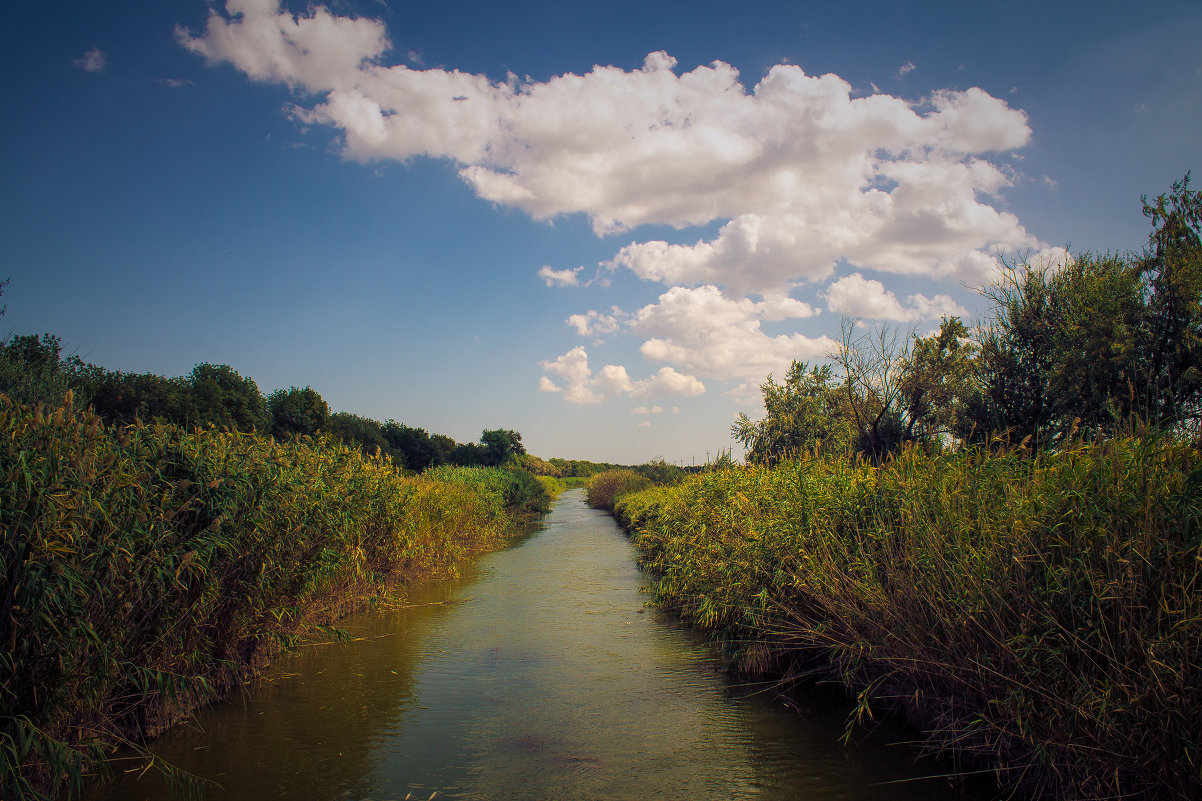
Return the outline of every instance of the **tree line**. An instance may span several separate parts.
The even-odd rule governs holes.
[[[958,317],[944,318],[938,331],[924,338],[886,327],[865,331],[853,320],[844,320],[841,339],[828,364],[812,365],[795,361],[779,384],[771,375],[761,387],[766,416],[756,421],[741,413],[731,428],[732,436],[745,446],[749,462],[770,464],[803,452],[851,453],[879,462],[910,444],[931,452],[1004,440],[1034,453],[1058,448],[1074,436],[1108,437],[1132,424],[1196,437],[1202,427],[1202,192],[1191,191],[1189,172],[1167,193],[1141,203],[1153,229],[1143,252],[1130,254],[1080,253],[1061,263],[1044,264],[1025,259],[1003,260],[998,280],[981,291],[991,304],[990,314],[971,330]]]
[[[252,378],[243,376],[227,364],[200,363],[186,376],[170,378],[155,374],[115,371],[84,362],[73,354],[64,354],[60,337],[49,334],[12,336],[0,343],[0,391],[19,403],[58,406],[70,389],[78,406],[89,406],[108,425],[158,420],[186,427],[209,427],[245,432],[255,431],[282,439],[326,433],[370,453],[387,454],[396,465],[415,472],[442,465],[465,466],[499,466],[526,454],[520,432],[504,429],[484,430],[478,442],[460,443],[451,438],[392,420],[381,422],[347,412],[332,413],[326,401],[310,386],[279,389],[265,396]],[[8,282],[0,282],[0,295]]]

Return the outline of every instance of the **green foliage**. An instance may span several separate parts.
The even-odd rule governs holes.
[[[89,368],[74,355],[63,357],[61,339],[48,333],[39,337],[35,335],[14,336],[0,343],[0,392],[21,403],[56,405],[61,404],[68,390],[75,386]]]
[[[883,466],[813,458],[701,474],[673,487],[620,495],[614,515],[631,530],[644,562],[658,577],[654,588],[659,603],[727,640],[743,668],[788,678],[801,675],[842,683],[866,708],[893,708],[924,730],[933,746],[993,768],[1002,782],[1059,798],[1198,798],[1202,790],[1196,759],[1202,707],[1202,538],[1202,450],[1162,436],[1081,442],[1032,458],[995,449],[931,455],[908,447]]]
[[[91,407],[106,423],[120,425],[131,424],[139,420],[150,422],[156,420],[183,423],[191,417],[193,407],[190,386],[186,378],[167,378],[152,374],[121,373],[97,369],[89,381]]]
[[[281,438],[301,435],[310,436],[315,434],[324,426],[329,415],[329,406],[314,389],[307,386],[303,388],[294,387],[275,391],[267,399],[267,414],[271,421],[271,435]]]
[[[484,453],[484,459],[483,464],[490,466],[499,466],[504,464],[514,457],[522,456],[526,453],[520,433],[510,430],[496,429],[483,431],[480,440]]]
[[[942,319],[939,331],[926,338],[916,338],[902,370],[899,390],[907,427],[903,439],[922,443],[929,449],[940,447],[965,431],[968,425],[969,407],[975,386],[975,358],[980,349],[968,339],[970,333],[957,316]]]
[[[1146,415],[1152,422],[1182,425],[1197,431],[1202,424],[1202,193],[1189,190],[1190,173],[1174,183],[1171,192],[1150,203],[1143,197],[1143,211],[1154,226],[1147,250],[1137,264],[1150,294],[1141,334],[1146,363]]]
[[[381,593],[391,583],[453,573],[458,559],[498,541],[511,520],[504,507],[531,509],[542,486],[529,474],[496,469],[498,492],[482,492],[476,483],[400,477],[387,458],[373,458],[330,438],[299,438],[284,442],[243,432],[143,423],[106,428],[97,416],[72,408],[69,392],[66,404],[48,412],[0,398],[0,637],[0,781],[5,799],[25,799],[74,780],[102,743],[134,742],[168,724],[173,716],[220,694],[262,665],[265,656]]]
[[[382,431],[382,425],[377,421],[347,412],[340,412],[329,415],[322,427],[324,432],[351,446],[357,446],[370,456],[378,450],[382,453],[389,454],[397,463],[404,464],[392,450]]]
[[[187,423],[191,425],[206,426],[245,432],[266,430],[271,426],[265,400],[253,379],[243,377],[229,366],[203,363],[195,367],[188,378],[190,401]]]
[[[842,451],[850,439],[846,421],[840,419],[843,403],[832,368],[828,365],[809,367],[803,362],[793,361],[782,384],[776,384],[771,374],[760,388],[766,413],[762,419],[753,422],[745,413],[740,413],[731,428],[731,435],[746,448],[748,461],[773,465],[785,458],[823,449]]]
[[[638,491],[653,486],[652,480],[646,476],[631,469],[606,470],[593,476],[588,483],[586,500],[590,507],[612,511],[615,503],[624,494]]]
[[[518,517],[527,517],[545,513],[550,509],[551,497],[546,488],[534,475],[524,470],[513,468],[443,465],[427,471],[424,475],[436,480],[469,487],[474,493],[490,498],[495,505]]]

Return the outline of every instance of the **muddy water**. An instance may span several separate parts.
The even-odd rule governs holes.
[[[206,799],[363,799],[522,799],[882,799],[956,799],[943,780],[915,780],[938,767],[913,761],[913,751],[888,743],[905,735],[885,732],[847,749],[837,742],[847,708],[818,699],[792,710],[762,688],[742,685],[717,671],[712,647],[644,603],[646,578],[635,565],[631,547],[608,517],[585,507],[581,490],[564,494],[539,529],[507,550],[485,556],[464,579],[410,594],[407,609],[360,615],[345,622],[355,642],[307,647],[280,662],[272,676],[154,743],[161,757],[207,781]],[[171,796],[153,772],[90,787],[90,799],[163,799]]]

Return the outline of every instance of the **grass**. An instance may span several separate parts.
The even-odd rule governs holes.
[[[803,457],[769,469],[754,467],[705,473],[672,487],[617,494],[614,515],[631,530],[643,561],[657,574],[656,599],[692,623],[723,638],[744,670],[774,674],[784,682],[808,679],[839,682],[858,703],[856,717],[891,709],[922,729],[930,746],[974,766],[990,767],[1004,787],[1020,788],[1031,797],[1186,799],[1202,797],[1202,457],[1196,447],[1165,438],[1134,437],[1076,445],[1062,452],[1039,457],[977,451],[937,457],[909,450],[881,467]]]
[[[402,477],[388,461],[326,439],[280,442],[254,435],[149,424],[107,429],[91,414],[66,404],[51,410],[17,405],[0,395],[0,660],[0,796],[11,799],[41,799],[78,789],[86,767],[120,742],[135,744],[158,732],[189,709],[215,698],[264,667],[266,658],[355,608],[379,600],[398,582],[453,575],[461,559],[500,542],[517,514],[545,508],[547,498],[536,481],[504,470],[445,471],[432,476]]]

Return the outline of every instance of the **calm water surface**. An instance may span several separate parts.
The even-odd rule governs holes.
[[[271,676],[155,742],[153,749],[168,761],[209,781],[206,799],[396,800],[457,799],[859,799],[956,799],[943,780],[912,780],[939,768],[913,761],[913,752],[886,742],[905,735],[887,734],[848,749],[837,743],[847,709],[819,700],[795,710],[756,687],[741,685],[717,671],[713,648],[644,603],[647,577],[636,567],[631,547],[609,517],[584,506],[582,490],[565,493],[539,530],[512,548],[483,557],[464,579],[409,594],[410,609],[354,616],[343,624],[358,641],[307,647],[280,662]],[[169,793],[153,773],[92,787],[89,799],[166,799]]]

